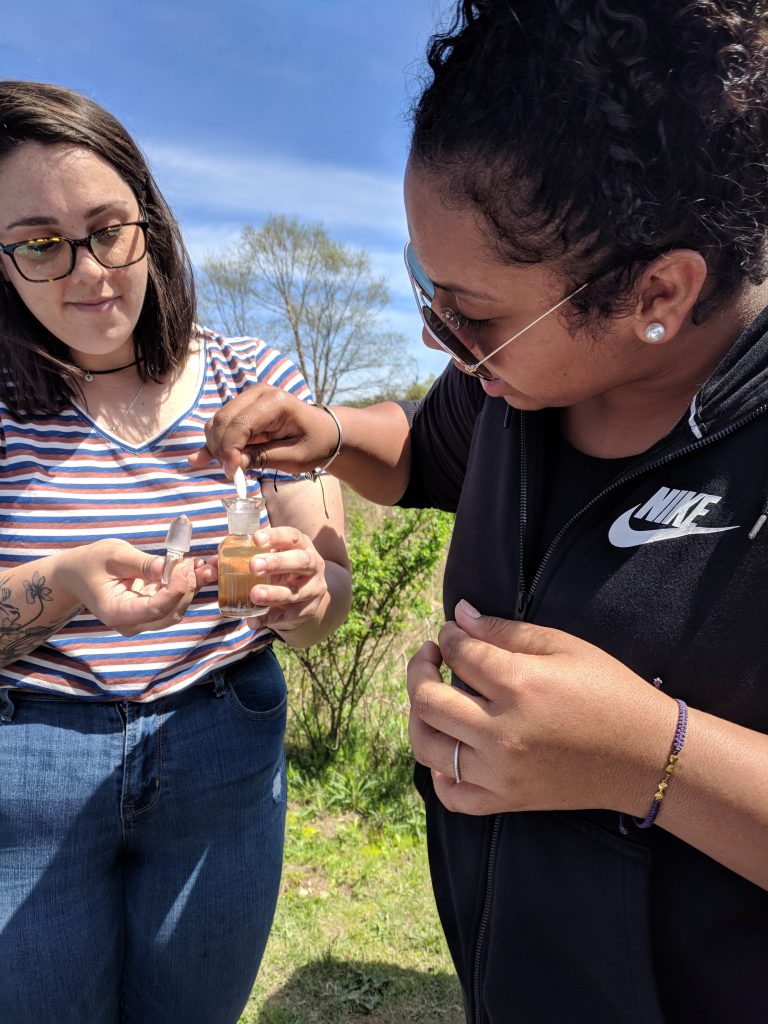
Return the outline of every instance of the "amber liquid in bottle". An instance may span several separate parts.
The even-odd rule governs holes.
[[[250,598],[250,590],[257,584],[270,585],[270,576],[257,576],[249,572],[249,562],[256,555],[262,553],[262,549],[253,542],[252,530],[258,528],[258,510],[255,511],[255,519],[250,521],[243,520],[242,504],[237,509],[238,517],[235,528],[238,532],[233,531],[233,511],[225,500],[230,520],[230,533],[220,544],[218,550],[218,601],[220,612],[223,617],[241,618],[263,615],[268,611],[267,607],[254,605]]]

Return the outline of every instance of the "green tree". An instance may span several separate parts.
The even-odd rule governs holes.
[[[361,510],[351,510],[347,538],[354,579],[352,606],[347,621],[326,640],[307,649],[285,648],[284,657],[298,663],[302,669],[298,695],[293,696],[292,711],[318,766],[330,761],[342,747],[352,728],[356,709],[406,623],[430,612],[423,595],[424,583],[443,559],[454,516],[430,509],[387,509],[374,526]]]
[[[369,254],[333,241],[321,224],[310,224],[282,216],[270,216],[260,230],[246,225],[232,254],[210,256],[203,264],[200,291],[203,313],[229,334],[263,336],[295,360],[319,402],[345,401],[371,392],[391,390],[393,380],[413,378],[413,360],[404,359],[405,337],[382,327],[379,317],[391,300],[384,279],[372,274]],[[410,364],[404,373],[404,361]]]
[[[419,400],[425,396],[436,379],[433,374],[422,381],[416,379],[409,384],[400,381],[398,385],[391,387],[389,390],[372,394],[363,398],[350,401],[346,404],[357,407],[361,407],[387,401],[404,401]]]

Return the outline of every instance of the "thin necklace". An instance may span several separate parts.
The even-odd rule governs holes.
[[[124,412],[119,420],[112,429],[114,433],[119,429],[134,406],[142,394],[146,385],[146,381],[143,381],[139,390]]]
[[[142,361],[138,359],[125,365],[110,369],[104,370],[98,370],[94,371],[90,370],[86,370],[84,376],[84,380],[88,382],[92,381],[95,375],[99,375],[115,373],[137,365]]]

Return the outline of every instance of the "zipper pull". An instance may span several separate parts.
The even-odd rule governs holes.
[[[521,588],[518,593],[515,620],[523,620],[525,617],[529,603],[530,598],[528,593],[525,589]]]
[[[754,540],[768,519],[768,499],[762,509],[759,517],[748,534],[750,541]]]

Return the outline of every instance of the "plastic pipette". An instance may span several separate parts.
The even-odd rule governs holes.
[[[233,478],[233,482],[235,486],[238,498],[245,500],[247,497],[247,482],[242,468],[237,466]]]

